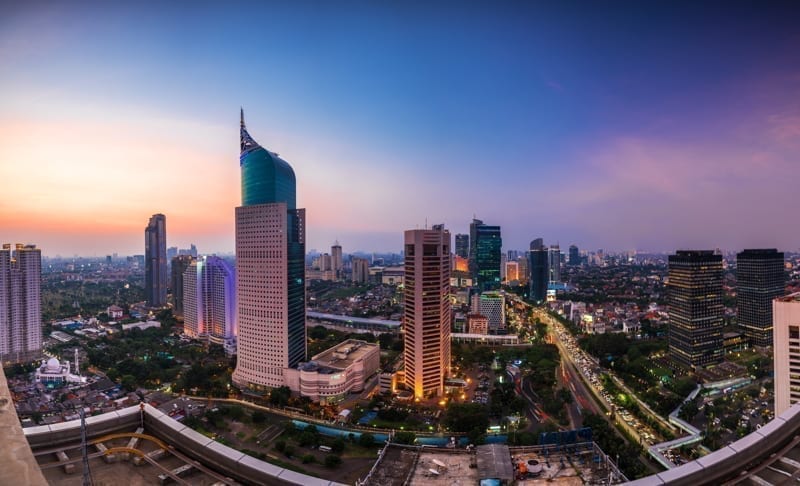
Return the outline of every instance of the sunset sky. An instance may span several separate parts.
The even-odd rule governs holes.
[[[662,251],[686,248],[776,247],[789,252],[800,248],[800,9],[795,2],[284,2],[277,4],[151,2],[18,2],[2,7],[0,26],[0,242],[35,242],[48,255],[143,254],[144,228],[153,212],[167,215],[168,246],[196,244],[201,252],[232,252],[235,206],[240,205],[238,120],[243,105],[249,131],[258,142],[291,163],[298,178],[298,206],[307,208],[308,249],[326,250],[338,238],[345,251],[400,251],[403,230],[442,222],[454,233],[467,232],[472,216],[502,226],[504,249],[525,249],[532,238],[588,249]]]

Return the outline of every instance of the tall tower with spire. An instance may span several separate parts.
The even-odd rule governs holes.
[[[242,110],[240,121],[240,158],[242,205],[235,210],[237,271],[236,284],[238,303],[238,360],[232,379],[235,385],[246,392],[261,393],[267,389],[283,386],[286,382],[284,376],[285,370],[295,367],[306,358],[304,257],[305,253],[305,209],[296,209],[296,179],[291,166],[276,153],[268,151],[257,143],[247,131]]]

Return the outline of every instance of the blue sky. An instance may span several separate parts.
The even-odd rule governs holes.
[[[244,106],[249,131],[256,140],[292,163],[298,178],[298,204],[308,210],[308,248],[325,249],[337,238],[346,250],[399,250],[403,230],[443,221],[453,233],[466,232],[472,216],[501,225],[506,249],[525,249],[532,238],[585,248],[664,250],[693,247],[734,249],[759,245],[796,250],[797,233],[792,224],[800,132],[800,9],[787,2],[531,2],[479,3],[302,2],[289,4],[135,3],[126,6],[86,2],[6,6],[0,31],[0,179],[15,182],[0,197],[0,240],[36,242],[49,254],[141,253],[143,228],[152,213],[167,214],[169,246],[196,243],[201,251],[230,251],[233,247],[233,208],[239,204],[238,108]]]

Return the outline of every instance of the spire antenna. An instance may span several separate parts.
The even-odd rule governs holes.
[[[240,107],[240,127],[245,127],[244,116],[243,111],[243,107]]]

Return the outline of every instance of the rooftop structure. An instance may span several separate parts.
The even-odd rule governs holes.
[[[297,368],[286,371],[286,382],[290,389],[314,400],[326,403],[335,403],[341,401],[349,392],[359,392],[363,390],[365,380],[377,373],[380,363],[380,348],[378,344],[353,339],[349,339],[312,357],[308,362],[300,363]]]

